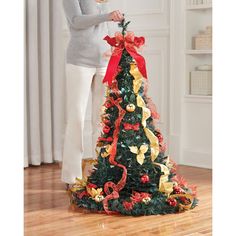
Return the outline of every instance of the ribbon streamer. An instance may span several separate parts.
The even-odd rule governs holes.
[[[168,178],[170,173],[169,169],[166,165],[154,162],[154,165],[156,165],[160,167],[161,168],[161,172],[165,173],[160,177],[159,182],[159,191],[162,192],[166,193],[169,197],[169,194],[173,192],[174,183],[172,182],[168,182],[169,180]]]
[[[109,163],[113,165],[119,167],[123,169],[122,177],[117,184],[114,183],[110,181],[104,184],[104,190],[107,195],[103,201],[103,207],[106,213],[109,214],[116,214],[118,213],[114,211],[110,211],[108,205],[108,201],[110,200],[119,198],[119,191],[124,188],[125,184],[126,184],[127,174],[127,170],[125,166],[116,162],[115,159],[116,154],[117,150],[118,135],[120,131],[120,125],[123,118],[126,112],[120,105],[121,101],[122,103],[122,98],[119,98],[115,100],[112,98],[109,100],[118,108],[119,112],[118,118],[115,122],[115,129],[113,134],[113,138],[112,149],[109,158]],[[112,192],[110,192],[110,189],[112,189]]]
[[[154,162],[157,157],[159,153],[159,143],[158,138],[154,135],[152,131],[147,128],[144,128],[145,133],[150,142],[151,154],[151,158],[153,162]]]
[[[107,41],[108,45],[109,43],[113,48],[113,52],[108,65],[107,69],[106,74],[103,80],[103,83],[108,82],[108,85],[111,86],[112,82],[116,75],[118,66],[122,55],[123,50],[126,49],[127,51],[136,62],[139,69],[144,78],[147,78],[145,60],[141,55],[137,53],[136,48],[140,48],[143,44],[144,45],[145,41],[144,37],[136,37],[133,32],[128,32],[124,37],[120,32],[116,32],[115,37],[110,38],[112,37],[107,36],[103,39]]]
[[[149,140],[150,144],[151,152],[151,157],[152,161],[155,161],[159,153],[159,143],[158,139],[153,133],[150,129],[146,128],[146,120],[151,116],[151,112],[150,111],[146,106],[144,101],[142,97],[138,94],[136,99],[137,101],[137,106],[141,107],[142,109],[142,124],[146,135]]]
[[[135,64],[137,63],[131,63],[130,66],[130,74],[134,77],[133,84],[133,90],[135,94],[138,94],[138,92],[140,89],[142,85],[143,77],[139,70],[138,69],[137,65]]]
[[[142,97],[138,94],[136,99],[137,103],[137,106],[142,108],[142,123],[143,127],[146,127],[146,120],[151,116],[151,112],[146,106],[144,101]]]

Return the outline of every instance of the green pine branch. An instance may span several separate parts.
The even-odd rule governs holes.
[[[126,22],[125,18],[119,23],[118,24],[118,25],[121,29],[122,27],[122,35],[124,36],[127,31],[128,25],[129,25],[131,21]]]

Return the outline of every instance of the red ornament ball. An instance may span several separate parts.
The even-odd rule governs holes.
[[[111,103],[112,102],[106,101],[104,105],[106,108],[109,108],[113,106],[113,104]]]
[[[145,174],[141,176],[141,183],[145,183],[144,184],[149,182],[150,180],[149,176],[146,174]]]
[[[174,188],[173,186],[173,191],[175,194],[179,194],[183,193],[182,187],[181,189],[179,186],[175,186]]]
[[[164,142],[163,141],[163,137],[161,133],[158,133],[157,136],[160,143]]]
[[[110,120],[106,119],[104,119],[103,122],[105,125],[110,125]]]
[[[106,126],[103,127],[103,131],[106,135],[107,134],[110,132],[110,127],[106,125]]]
[[[175,207],[177,204],[177,200],[173,198],[169,198],[167,201],[169,205]]]

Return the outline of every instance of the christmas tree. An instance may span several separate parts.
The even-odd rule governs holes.
[[[196,186],[189,186],[182,176],[177,175],[176,170],[176,165],[165,153],[166,146],[163,141],[163,137],[157,126],[156,122],[159,116],[151,100],[147,95],[147,80],[145,60],[137,51],[144,43],[144,37],[135,37],[133,33],[126,30],[129,23],[124,20],[119,25],[122,29],[122,33],[116,33],[115,37],[106,36],[104,39],[113,47],[113,51],[104,80],[107,84],[106,96],[106,100],[103,106],[103,112],[101,116],[103,131],[97,142],[97,157],[91,174],[85,179],[77,179],[76,182],[70,189],[71,202],[77,206],[81,207],[94,211],[105,212],[108,214],[120,214],[137,216],[142,215],[149,215],[175,213],[194,208],[197,204],[196,191]]]

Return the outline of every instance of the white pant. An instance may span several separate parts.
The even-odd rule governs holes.
[[[104,101],[104,95],[105,87],[102,82],[104,76],[107,68],[91,68],[69,64],[66,64],[66,77],[67,105],[67,122],[65,135],[63,156],[62,171],[62,181],[70,184],[75,182],[75,177],[82,178],[82,165],[83,153],[84,149],[83,146],[86,141],[86,139],[84,143],[83,137],[84,127],[84,123],[86,111],[90,90],[92,90],[92,140],[93,150],[95,150],[96,142],[98,137],[100,133],[100,112],[101,106]],[[95,151],[94,153],[94,157],[95,159]]]

